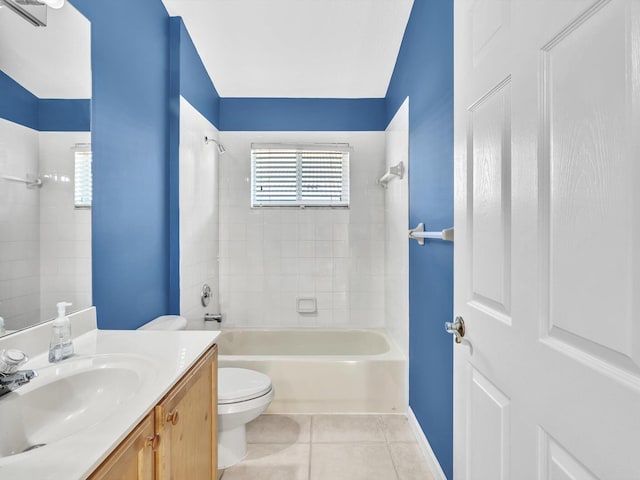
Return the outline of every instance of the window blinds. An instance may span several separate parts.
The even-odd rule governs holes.
[[[275,146],[268,148],[252,148],[252,206],[341,206],[345,207],[349,205],[349,151],[344,148],[321,148],[287,147],[281,148]]]
[[[92,204],[92,172],[91,174],[92,153],[85,151],[75,151],[74,192],[74,204],[75,208],[90,208]]]

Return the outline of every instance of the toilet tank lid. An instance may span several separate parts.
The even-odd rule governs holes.
[[[141,330],[184,330],[187,324],[187,320],[184,317],[176,315],[165,315],[156,318],[138,328]]]
[[[224,367],[218,369],[218,404],[226,404],[244,401],[259,397],[267,393],[272,388],[271,379],[266,375],[249,369]]]

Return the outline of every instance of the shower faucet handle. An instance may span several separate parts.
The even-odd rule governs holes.
[[[213,296],[213,293],[211,288],[208,284],[204,283],[202,287],[201,294],[201,303],[203,307],[207,307],[209,305],[210,301]]]

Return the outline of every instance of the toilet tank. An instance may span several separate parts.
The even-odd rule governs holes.
[[[138,328],[140,330],[186,330],[187,321],[184,317],[176,315],[165,315],[156,318]]]

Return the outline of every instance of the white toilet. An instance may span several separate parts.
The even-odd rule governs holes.
[[[165,315],[156,318],[153,320],[143,325],[138,328],[140,330],[185,330],[187,325],[187,321],[184,317],[176,315]]]
[[[246,424],[256,418],[266,410],[274,397],[274,390],[271,383],[271,379],[266,375],[255,371],[241,368],[219,368],[218,373],[218,469],[227,468],[241,461],[246,455]]]
[[[246,455],[246,425],[265,411],[273,399],[274,391],[271,380],[267,375],[251,370],[239,368],[218,368],[218,469],[225,469],[241,461]],[[157,318],[140,327],[141,330],[182,330],[186,328],[187,322],[184,317],[173,315],[166,315]]]

